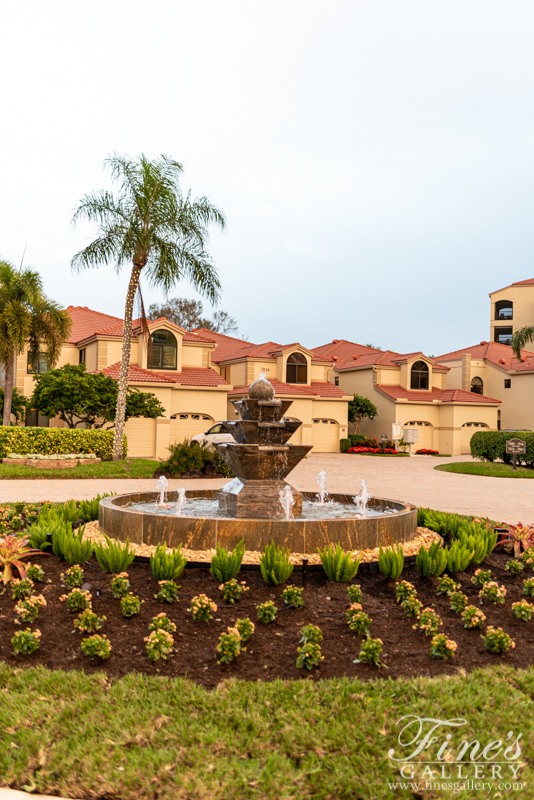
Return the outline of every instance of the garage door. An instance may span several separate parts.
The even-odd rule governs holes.
[[[316,452],[338,452],[339,448],[339,436],[338,423],[334,420],[319,418],[321,419],[313,419],[312,424],[312,444]]]
[[[213,424],[214,420],[211,416],[198,413],[180,413],[171,418],[170,435],[170,443],[181,442],[205,431]]]
[[[418,432],[418,439],[417,443],[413,445],[413,452],[419,449],[434,449],[433,427],[430,423],[422,421],[411,421],[403,424],[403,428],[416,428]]]
[[[124,431],[127,437],[128,447],[128,456],[142,458],[154,458],[155,454],[156,420],[141,418],[132,418],[126,422]]]
[[[461,454],[471,454],[470,444],[471,438],[478,430],[490,428],[486,423],[470,422],[462,425],[461,436]]]

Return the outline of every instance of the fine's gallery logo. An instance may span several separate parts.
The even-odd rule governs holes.
[[[483,789],[489,791],[500,789],[518,790],[523,787],[518,776],[521,766],[521,733],[507,732],[503,738],[496,738],[486,741],[466,734],[467,720],[461,718],[443,719],[405,715],[396,722],[399,732],[397,738],[398,746],[391,748],[388,752],[391,765],[398,770],[400,779],[410,781],[412,788],[425,789],[445,788],[443,781],[448,781],[447,788],[453,791],[464,789]]]

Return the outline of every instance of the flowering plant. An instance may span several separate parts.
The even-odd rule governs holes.
[[[384,448],[384,450],[380,447],[375,448],[369,447],[357,447],[350,447],[347,452],[350,453],[372,453],[377,454],[381,453],[392,454],[398,454],[398,450],[391,448]]]
[[[426,448],[422,448],[415,451],[416,456],[417,455],[439,455],[439,451]]]
[[[491,570],[483,570],[479,568],[475,572],[471,580],[477,587],[482,588],[486,584],[491,581]]]
[[[516,525],[512,525],[502,526],[507,528],[507,534],[501,534],[497,544],[497,548],[502,547],[508,550],[513,550],[515,558],[519,558],[521,554],[521,550],[529,550],[534,544],[534,525],[528,525],[524,526],[521,522]]]
[[[347,586],[347,592],[350,603],[362,603],[362,591],[360,585],[352,584]]]
[[[440,658],[445,659],[449,657],[452,657],[457,649],[457,643],[453,640],[447,638],[445,634],[437,634],[432,638],[431,643],[430,654],[432,658]]]
[[[83,632],[91,633],[96,631],[101,628],[102,623],[106,620],[106,616],[100,617],[87,607],[75,620],[74,623],[75,628]]]
[[[112,594],[115,599],[119,599],[127,595],[130,587],[129,576],[127,572],[121,572],[115,576],[112,580],[111,587]]]
[[[358,657],[355,663],[360,662],[364,662],[372,664],[378,668],[381,666],[380,656],[382,649],[382,640],[378,638],[376,639],[368,638],[363,640]]]
[[[34,588],[34,584],[32,580],[27,577],[22,579],[14,579],[11,581],[12,593],[12,600],[19,600],[30,597]]]
[[[353,630],[360,635],[367,634],[370,626],[371,620],[367,614],[362,609],[361,603],[352,603],[346,613],[346,617],[350,630]]]
[[[437,595],[444,594],[451,595],[451,594],[460,590],[460,584],[456,583],[450,576],[446,575],[438,579]]]
[[[470,629],[481,628],[486,619],[486,617],[484,613],[473,605],[468,605],[461,615],[464,623],[464,627]]]
[[[123,616],[129,618],[139,613],[140,611],[142,601],[131,592],[121,598],[120,603]]]
[[[146,651],[148,656],[152,661],[156,661],[160,659],[166,659],[169,654],[172,653],[172,649],[174,642],[174,638],[170,632],[161,628],[159,628],[152,631],[149,636],[144,638],[146,645]]]
[[[530,603],[525,600],[520,601],[512,604],[512,608],[516,617],[517,618],[523,621],[529,621],[531,617],[534,610],[534,606]]]
[[[44,570],[40,565],[36,564],[28,564],[26,571],[26,577],[33,581],[44,582]]]
[[[220,585],[219,588],[222,592],[224,600],[233,604],[234,602],[239,601],[243,594],[249,590],[245,581],[239,582],[234,578],[233,578]]]
[[[61,573],[60,577],[63,583],[70,588],[74,588],[81,587],[84,582],[84,571],[79,565],[75,565],[67,569],[65,573]]]
[[[496,629],[492,626],[487,626],[486,635],[482,635],[483,640],[486,647],[492,653],[503,655],[511,648],[515,648],[515,643],[508,634],[505,633],[500,627]]]
[[[39,607],[47,605],[46,601],[42,595],[33,595],[18,602],[15,607],[15,611],[22,621],[27,622],[32,622],[37,620],[39,612]]]
[[[81,645],[81,649],[83,653],[93,659],[95,658],[99,658],[103,660],[109,658],[111,654],[111,645],[107,637],[104,635],[95,634],[93,636],[83,639]]]
[[[438,633],[438,627],[442,625],[442,621],[433,608],[427,607],[419,614],[416,624],[412,626],[414,630],[417,629],[421,630],[426,635],[434,635]]]
[[[11,535],[0,539],[0,569],[3,569],[2,580],[4,584],[9,583],[13,576],[13,568],[17,569],[21,578],[26,578],[24,559],[32,555],[43,555],[41,550],[28,547],[29,539]]]
[[[466,595],[460,591],[456,591],[450,594],[450,600],[451,610],[455,613],[460,613],[466,608],[468,599]]]
[[[534,596],[534,578],[528,578],[523,581],[523,594],[527,596]]]
[[[12,638],[11,642],[15,655],[28,655],[38,650],[40,645],[41,632],[38,630],[32,631],[29,629],[17,631]]]
[[[238,619],[235,626],[238,631],[240,636],[243,643],[247,641],[254,632],[255,626],[249,618]]]
[[[408,616],[418,616],[422,608],[423,604],[414,595],[410,595],[404,600],[403,604],[403,609]]]
[[[212,619],[213,613],[217,611],[217,605],[208,597],[204,594],[203,594],[193,597],[190,608],[188,609],[192,614],[194,621],[204,621],[206,622]]]
[[[176,626],[167,616],[163,611],[161,613],[154,617],[153,617],[152,621],[148,627],[152,631],[163,630],[172,635],[176,630]]]
[[[500,585],[494,581],[490,581],[483,586],[479,593],[479,597],[494,603],[502,604],[505,602],[506,590],[504,586]]]
[[[303,588],[299,588],[294,586],[289,586],[280,594],[286,604],[298,609],[304,606],[304,600],[302,596],[303,592]]]
[[[512,576],[517,576],[523,571],[525,564],[518,560],[512,559],[507,562],[505,568]]]
[[[180,588],[173,580],[163,580],[158,582],[160,588],[158,592],[154,597],[161,602],[165,602],[169,603],[178,602],[178,592]]]
[[[276,616],[278,610],[272,601],[266,601],[266,602],[257,606],[257,614],[258,618],[262,623],[267,624],[273,622]]]
[[[227,633],[222,633],[220,637],[219,642],[216,649],[220,656],[218,660],[218,664],[229,663],[235,659],[239,654],[241,649],[241,637],[239,631],[236,627],[228,627]]]
[[[534,568],[534,547],[531,547],[524,551],[521,557],[523,563],[526,567],[530,569]]]
[[[316,643],[308,642],[301,647],[297,648],[298,656],[296,664],[297,668],[306,667],[309,671],[315,666],[319,666],[320,662],[325,659],[321,654],[321,650],[320,645]]]
[[[88,590],[84,591],[78,588],[74,588],[68,595],[62,595],[60,598],[61,602],[66,600],[68,610],[72,612],[79,612],[88,608],[92,608],[91,595]]]
[[[304,644],[309,643],[319,644],[323,638],[322,632],[319,627],[312,624],[308,624],[301,629],[300,634],[300,641],[304,643]]]
[[[397,603],[407,600],[410,597],[416,598],[417,594],[416,590],[413,584],[405,580],[396,583],[396,599]]]

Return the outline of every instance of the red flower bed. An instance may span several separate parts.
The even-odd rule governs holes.
[[[352,447],[346,452],[351,453],[368,453],[379,454],[383,453],[390,454],[398,454],[397,450],[389,448],[385,448],[384,452],[380,447],[375,448],[367,447]]]
[[[421,449],[417,450],[415,454],[424,455],[439,455],[439,451],[430,449],[423,448],[425,449]]]

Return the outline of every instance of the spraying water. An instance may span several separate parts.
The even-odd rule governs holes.
[[[319,492],[317,495],[317,505],[324,505],[328,504],[328,494],[327,490],[328,478],[326,471],[322,470],[317,474],[317,483],[319,487]]]
[[[353,500],[357,507],[360,513],[364,518],[367,514],[367,507],[371,497],[368,491],[366,483],[364,479],[362,479],[360,493],[353,498]]]
[[[175,513],[177,516],[181,516],[186,500],[185,494],[186,490],[182,487],[183,488],[178,488],[177,492],[176,509]]]
[[[165,502],[166,498],[165,496],[168,485],[168,479],[164,476],[160,476],[157,483],[157,489],[159,493],[159,499],[157,505],[160,507],[168,507]]]
[[[287,483],[284,489],[279,492],[280,502],[285,514],[285,519],[288,520],[292,518],[292,508],[295,504],[291,487]]]

